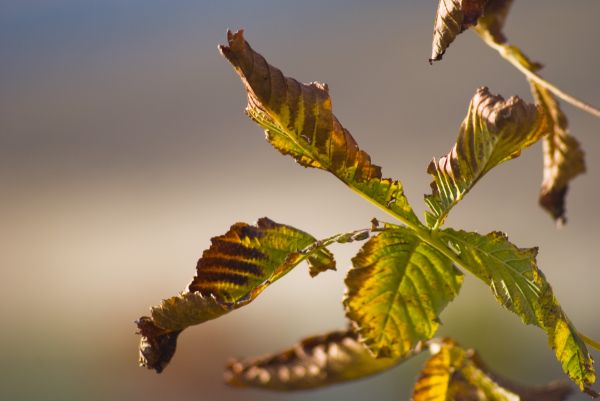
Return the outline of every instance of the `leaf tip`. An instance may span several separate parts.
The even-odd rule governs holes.
[[[176,350],[177,340],[180,330],[171,332],[165,330],[155,325],[150,317],[144,316],[135,322],[139,329],[139,333],[142,337],[140,341],[139,350],[139,365],[155,371],[160,374],[171,360]]]

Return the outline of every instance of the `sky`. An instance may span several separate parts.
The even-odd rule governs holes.
[[[525,79],[469,31],[450,46],[444,60],[430,67],[428,61],[436,1],[340,0],[170,1],[0,0],[0,295],[1,338],[0,399],[21,400],[321,400],[408,399],[423,357],[375,377],[314,392],[283,394],[229,388],[222,383],[222,370],[228,358],[258,355],[285,348],[303,337],[346,327],[341,301],[344,275],[358,246],[334,247],[339,267],[312,280],[301,265],[244,309],[184,332],[171,365],[160,375],[138,367],[134,320],[148,312],[148,307],[183,289],[193,277],[196,260],[214,237],[239,220],[251,223],[264,215],[320,237],[368,226],[372,217],[387,218],[324,172],[302,168],[273,150],[258,127],[244,116],[245,96],[240,81],[216,49],[228,29],[245,28],[247,40],[274,65],[301,81],[328,82],[336,115],[386,174],[402,181],[418,215],[426,209],[421,197],[429,190],[428,162],[450,151],[472,95],[480,85],[506,97],[517,95],[531,101]],[[574,181],[567,200],[569,224],[560,231],[536,204],[543,163],[539,144],[488,174],[452,213],[447,225],[484,233],[501,229],[520,247],[540,246],[538,262],[575,325],[591,337],[600,338],[597,314],[599,269],[596,257],[600,168],[600,120],[564,104],[572,132],[586,151],[588,172]],[[600,58],[598,51],[600,2],[581,0],[574,4],[556,1],[516,1],[506,27],[507,38],[545,66],[541,74],[561,88],[593,104],[600,105]],[[475,347],[499,372],[527,383],[542,383],[563,377],[542,333],[501,309],[484,285],[468,277],[459,298],[443,313],[441,335],[451,335],[467,347]]]

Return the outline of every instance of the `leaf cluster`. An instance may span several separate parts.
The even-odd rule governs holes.
[[[216,318],[250,303],[265,289],[305,260],[312,276],[337,267],[329,245],[365,240],[345,278],[346,291],[343,303],[350,323],[348,329],[308,338],[287,350],[264,357],[230,362],[225,372],[228,384],[278,390],[295,390],[313,388],[363,377],[386,370],[426,350],[432,354],[414,388],[413,400],[563,400],[571,390],[566,385],[550,385],[539,388],[522,387],[494,374],[473,351],[461,347],[452,340],[433,338],[440,324],[440,313],[459,294],[465,273],[470,273],[488,286],[499,304],[524,322],[541,328],[565,374],[583,391],[593,394],[591,387],[595,380],[593,361],[584,342],[594,343],[578,333],[559,303],[537,262],[538,248],[519,248],[501,231],[484,235],[444,226],[448,214],[486,173],[503,163],[519,156],[524,149],[539,141],[544,141],[544,178],[539,202],[557,219],[564,222],[564,198],[570,180],[585,170],[583,154],[576,140],[568,133],[567,121],[550,89],[530,78],[535,105],[516,97],[505,99],[483,87],[475,92],[453,147],[446,155],[432,161],[426,171],[432,176],[431,192],[423,198],[429,208],[423,221],[416,216],[399,180],[387,178],[333,113],[327,85],[315,82],[304,84],[285,75],[252,48],[241,31],[227,33],[228,44],[218,48],[238,74],[247,92],[247,115],[265,130],[267,141],[282,154],[290,156],[301,166],[324,170],[396,220],[383,223],[373,220],[371,227],[319,240],[299,229],[261,217],[255,225],[236,223],[223,235],[214,237],[198,262],[194,279],[183,293],[163,301],[137,322],[141,337],[140,364],[160,373],[174,356],[178,334],[186,328]],[[458,33],[472,26],[485,41],[506,53],[521,66],[534,74],[540,66],[528,60],[517,48],[507,44],[502,29],[511,1],[440,0],[435,22],[432,61],[439,60]]]

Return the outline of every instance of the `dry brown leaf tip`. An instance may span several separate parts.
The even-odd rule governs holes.
[[[437,61],[441,60],[447,48],[454,40],[456,36],[468,28],[475,25],[477,21],[484,13],[484,9],[488,0],[439,0],[438,6],[434,23],[434,28],[432,46],[432,53],[429,62]]]

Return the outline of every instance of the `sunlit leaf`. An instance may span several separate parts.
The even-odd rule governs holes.
[[[430,62],[441,60],[446,50],[456,37],[459,34],[469,27],[475,25],[478,19],[483,13],[487,0],[439,0],[438,6],[434,23],[433,39],[432,44],[432,52]]]
[[[569,134],[567,119],[554,96],[546,89],[534,81],[529,80],[532,92],[537,104],[541,106],[549,120],[548,133],[543,142],[544,162],[543,180],[539,200],[541,206],[550,213],[555,220],[564,223],[565,219],[565,197],[568,190],[569,181],[586,171],[583,151],[578,141]],[[505,54],[530,71],[535,72],[541,68],[540,64],[532,62],[516,47],[508,44],[502,30],[511,2],[505,1],[491,0],[487,7],[485,16],[481,18],[476,30],[485,40],[490,41],[500,46]]]
[[[445,339],[438,341],[433,341],[429,344],[429,348],[433,355],[427,361],[413,390],[412,401],[557,401],[562,401],[568,397],[572,390],[568,385],[561,383],[551,383],[545,386],[529,387],[517,384],[490,371],[474,351],[464,349],[451,340]]]
[[[245,223],[235,223],[226,234],[212,238],[210,248],[204,251],[197,265],[197,274],[186,292],[163,301],[159,306],[151,308],[151,315],[140,318],[137,323],[142,337],[140,345],[140,364],[158,372],[162,371],[169,362],[175,351],[177,336],[185,328],[213,319],[249,303],[269,285],[284,275],[304,259],[310,259],[311,274],[336,267],[331,253],[323,247],[315,245],[318,241],[309,234],[289,226],[276,223],[267,218],[261,218],[254,227]]]
[[[234,33],[228,32],[228,46],[220,46],[221,53],[227,58],[241,78],[248,95],[248,105],[246,110],[249,116],[266,130],[267,140],[280,152],[291,156],[301,165],[329,171],[351,188],[381,207],[402,218],[418,224],[418,220],[404,195],[403,187],[400,182],[382,177],[381,168],[371,163],[370,156],[360,149],[349,131],[343,127],[332,112],[332,103],[326,85],[317,83],[303,84],[292,78],[287,77],[278,69],[268,64],[264,57],[254,51],[244,39],[243,32]]]
[[[190,292],[198,291],[207,294],[213,294],[219,301],[229,303],[239,302],[247,295],[249,290],[255,288],[283,267],[293,267],[307,256],[300,253],[303,249],[317,241],[313,236],[289,226],[276,223],[267,218],[260,218],[255,227],[241,222],[233,225],[226,234],[211,239],[212,246],[204,252],[197,264],[197,273],[189,287]],[[319,249],[317,254],[311,256],[311,263],[316,264],[320,268],[334,268],[335,264],[330,253]]]
[[[352,320],[364,343],[376,356],[397,357],[407,354],[422,340],[430,339],[435,333],[439,325],[439,315],[445,307],[458,293],[464,277],[452,264],[448,258],[418,238],[412,230],[399,227],[387,230],[368,241],[353,260],[354,267],[349,271],[346,280],[347,292],[344,301],[348,318]]]
[[[493,232],[485,236],[474,233],[445,229],[439,233],[440,240],[449,243],[449,248],[455,252],[462,266],[489,285],[499,303],[519,316],[525,324],[532,324],[541,328],[546,332],[549,342],[565,373],[583,390],[595,382],[593,362],[583,342],[560,306],[542,272],[538,269],[536,261],[537,248],[521,249],[510,243],[503,233]]]
[[[568,131],[568,121],[552,94],[540,86],[530,81],[537,103],[541,105],[550,117],[550,124],[549,135],[543,140],[544,167],[543,180],[539,200],[540,204],[559,222],[565,222],[565,198],[570,180],[586,171],[584,153],[579,143]]]
[[[487,88],[479,88],[472,100],[467,115],[461,126],[456,144],[447,155],[431,162],[427,170],[433,177],[432,194],[424,197],[432,212],[426,212],[426,219],[429,226],[437,228],[442,225],[449,211],[487,172],[501,163],[519,156],[522,150],[534,143],[548,132],[547,117],[535,107],[515,96],[505,100],[500,96],[491,94]]]
[[[250,360],[242,361],[234,360],[228,364],[225,375],[227,382],[232,385],[243,387],[254,387],[273,390],[301,390],[310,389],[356,379],[384,371],[398,364],[416,353],[420,352],[420,348],[403,358],[374,358],[369,352],[358,340],[357,334],[351,330],[330,332],[325,335],[311,337],[303,340],[291,348],[282,352]]]

